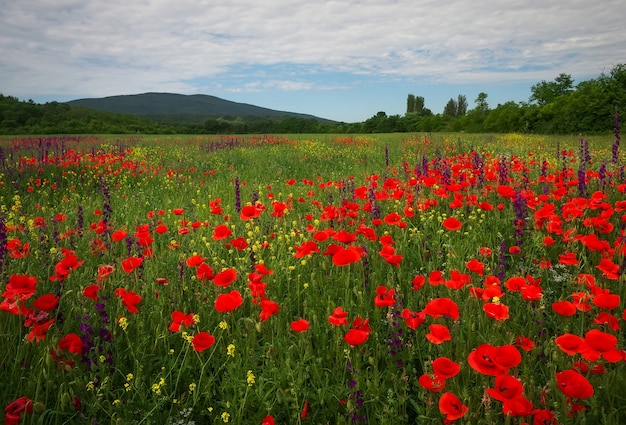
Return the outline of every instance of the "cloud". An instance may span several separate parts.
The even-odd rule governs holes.
[[[298,91],[345,87],[345,80],[326,82],[320,77],[342,74],[366,81],[404,81],[421,83],[472,84],[497,80],[510,82],[548,80],[563,72],[579,76],[595,76],[615,64],[615,58],[626,58],[626,30],[623,26],[622,0],[595,2],[575,0],[498,0],[487,2],[460,0],[346,0],[310,1],[276,0],[264,3],[253,0],[43,0],[25,0],[7,3],[0,11],[3,27],[0,31],[0,79],[7,94],[69,94],[98,96],[149,91],[193,93],[218,86],[229,92],[268,90]],[[273,71],[262,76],[257,69]]]

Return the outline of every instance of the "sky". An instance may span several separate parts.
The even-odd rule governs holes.
[[[362,122],[382,111],[388,115],[405,114],[408,93],[423,97],[430,111],[441,114],[448,100],[464,94],[471,110],[479,93],[485,92],[490,108],[509,101],[528,102],[533,84],[552,80],[562,73],[571,74],[575,84],[610,72],[615,65],[626,62],[626,30],[623,0],[454,0],[148,0],[21,0],[8,2],[0,8],[0,93],[39,103],[150,92],[212,95],[228,100],[284,111],[302,113],[342,122]]]

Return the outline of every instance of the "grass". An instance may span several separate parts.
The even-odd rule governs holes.
[[[187,137],[66,137],[16,138],[0,140],[0,273],[2,280],[0,367],[2,374],[0,401],[22,423],[167,423],[318,424],[447,422],[481,424],[532,422],[542,418],[564,424],[601,423],[618,424],[626,420],[623,325],[626,316],[624,300],[624,156],[612,157],[613,138],[550,137],[521,135],[393,134],[344,136],[318,135]],[[522,391],[504,397],[486,389],[501,389],[502,376],[516,377]],[[497,377],[471,359],[478,348],[497,364]],[[338,306],[349,314],[343,324],[334,327],[328,320]],[[437,368],[443,357],[460,366],[452,377]],[[441,392],[419,380],[424,375],[446,383]],[[241,305],[224,303],[224,294],[240,293]],[[458,231],[445,228],[450,216],[461,222]],[[301,333],[291,328],[300,318],[309,324]],[[575,309],[568,316],[557,305]],[[219,285],[228,273],[236,279]]]

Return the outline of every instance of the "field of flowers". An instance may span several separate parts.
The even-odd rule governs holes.
[[[618,130],[614,137],[581,139],[510,135],[487,136],[443,135],[184,137],[54,137],[5,139],[0,142],[0,400],[6,424],[276,424],[429,423],[488,424],[618,424],[626,422],[626,259],[626,170]]]

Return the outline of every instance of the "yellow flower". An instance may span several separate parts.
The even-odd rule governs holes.
[[[121,404],[121,400],[117,399],[115,400],[114,400],[112,404],[114,405],[112,406],[116,406],[120,404]]]
[[[131,381],[134,377],[135,376],[131,373],[128,373],[126,377],[127,382],[128,381]]]
[[[221,414],[221,418],[224,423],[228,423],[229,422],[230,414],[228,412],[224,412]]]
[[[197,386],[198,385],[194,383],[190,383],[192,384],[189,384],[189,390],[190,392],[194,392],[196,390]]]
[[[121,330],[126,331],[128,324],[128,319],[124,317],[120,317],[118,320],[118,325],[123,329]]]
[[[492,299],[492,302],[495,303],[499,303],[500,299],[498,296],[494,296]]]
[[[86,385],[86,389],[89,391],[93,391],[95,389],[95,385],[93,381],[89,381]]]
[[[234,357],[235,353],[235,345],[231,343],[227,347],[227,355],[233,357]]]
[[[251,370],[248,370],[247,373],[247,383],[250,388],[255,382],[255,376]]]
[[[221,321],[220,323],[219,321],[218,327],[219,325],[220,329],[225,330],[229,328],[227,327],[229,327],[227,322],[225,321]]]
[[[195,324],[201,323],[200,322],[200,316],[198,314],[194,314],[193,316],[193,320]]]

